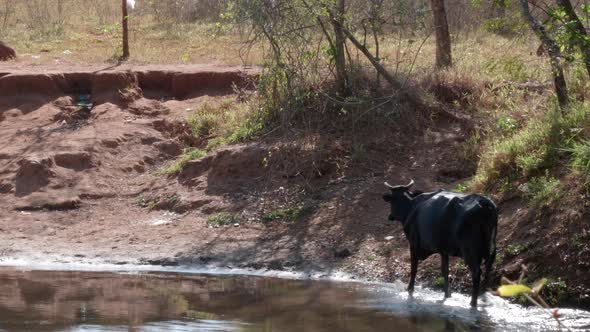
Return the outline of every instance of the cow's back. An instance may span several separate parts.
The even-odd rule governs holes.
[[[417,241],[421,249],[432,252],[445,252],[454,256],[461,256],[462,244],[466,241],[465,237],[473,236],[471,229],[486,221],[480,216],[482,208],[488,209],[496,208],[492,201],[481,195],[456,193],[445,191],[439,191],[434,193],[423,194],[423,197],[416,197],[419,201],[410,216],[405,229],[410,241]]]

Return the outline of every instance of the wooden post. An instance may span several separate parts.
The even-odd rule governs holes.
[[[122,28],[123,50],[123,54],[121,59],[123,60],[127,60],[130,56],[129,51],[128,28],[128,17],[127,0],[122,0]]]

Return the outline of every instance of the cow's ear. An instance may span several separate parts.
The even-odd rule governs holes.
[[[385,194],[384,193],[383,198],[386,202],[391,202],[391,201],[393,197],[392,195],[388,193],[389,194]]]

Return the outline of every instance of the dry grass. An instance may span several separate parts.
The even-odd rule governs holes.
[[[17,50],[20,62],[37,65],[52,64],[86,64],[112,62],[121,54],[119,0],[97,1],[78,0],[65,2],[67,6],[60,15],[56,12],[57,0],[39,0],[31,2],[33,7],[29,8],[24,2],[17,2],[4,28],[0,30],[0,38]],[[235,64],[259,64],[263,60],[260,48],[247,49],[236,34],[224,31],[213,23],[203,21],[168,23],[159,22],[152,12],[136,10],[130,13],[130,33],[131,63],[168,64],[198,63]],[[0,0],[0,29],[3,22],[2,9],[7,0]],[[40,12],[34,16],[30,12]]]

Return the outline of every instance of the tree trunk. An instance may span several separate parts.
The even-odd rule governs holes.
[[[345,47],[346,37],[343,29],[344,27],[345,4],[345,0],[337,0],[336,4],[335,13],[331,19],[334,31],[334,52],[336,71],[336,81],[338,92],[344,96],[349,94],[349,90],[348,78],[346,68],[346,62]]]
[[[551,66],[555,89],[560,107],[563,109],[569,102],[566,82],[562,66],[560,60],[560,48],[549,36],[542,24],[534,18],[530,12],[528,0],[520,0],[522,14],[524,18],[529,24],[531,28],[542,42],[550,58]]]
[[[128,19],[127,0],[122,0],[122,29],[123,49],[122,60],[126,60],[130,57],[129,50],[128,29]]]
[[[574,41],[580,49],[582,56],[584,60],[587,71],[590,77],[590,45],[588,41],[588,35],[585,28],[576,13],[574,8],[569,0],[556,0],[557,4],[564,9],[567,19],[572,24],[567,26],[574,31],[571,32],[578,35],[574,37]]]
[[[451,46],[451,42],[445,7],[444,0],[432,0],[430,1],[433,14],[434,24],[436,39],[436,68],[443,68],[452,66]]]

